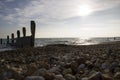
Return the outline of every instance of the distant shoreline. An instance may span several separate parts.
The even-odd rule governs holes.
[[[61,47],[59,46],[67,46],[65,47],[71,46],[76,47],[87,46],[85,47],[89,46],[93,46],[106,45],[119,45],[120,43],[120,41],[111,41],[109,42],[104,42],[95,44],[91,44],[85,45],[87,44],[75,45],[71,45],[67,44],[69,45],[65,44],[51,44],[43,46],[40,46],[32,48],[32,49],[44,47],[49,46],[53,47],[52,46],[54,47],[55,46]],[[17,49],[17,48],[7,48],[9,49],[2,48],[4,49],[0,51],[0,52],[13,51]],[[19,49],[21,50],[25,48],[20,48],[22,49],[18,48]]]

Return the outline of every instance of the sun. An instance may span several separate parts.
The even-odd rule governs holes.
[[[86,5],[81,5],[80,7],[79,5],[79,10],[78,11],[80,16],[86,16],[92,13],[93,11],[91,7],[92,6]]]

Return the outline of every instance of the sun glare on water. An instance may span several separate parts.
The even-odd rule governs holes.
[[[80,16],[86,16],[92,13],[93,11],[91,7],[92,6],[86,5],[81,5],[80,7],[79,5],[79,10],[78,11]]]

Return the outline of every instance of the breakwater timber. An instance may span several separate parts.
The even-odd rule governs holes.
[[[11,35],[11,41],[9,35],[7,35],[7,43],[6,41],[7,45],[8,45],[19,48],[28,47],[34,47],[35,39],[35,32],[36,26],[35,21],[31,21],[31,27],[30,25],[31,29],[31,35],[30,36],[26,36],[26,28],[24,27],[22,28],[23,36],[22,38],[20,35],[20,30],[17,30],[17,35],[16,39],[13,32]],[[1,46],[3,43],[1,38],[0,41]]]

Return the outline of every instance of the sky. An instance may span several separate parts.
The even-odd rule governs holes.
[[[44,38],[63,37],[78,37],[82,38],[93,37],[119,37],[120,35],[120,9],[120,0],[0,0],[0,38],[6,38],[7,35],[11,35],[11,33],[14,33],[16,37],[16,34],[17,30],[20,30],[22,37],[22,27],[26,27],[27,31],[27,35],[31,35],[30,30],[30,21],[33,20],[36,22],[36,38]]]

